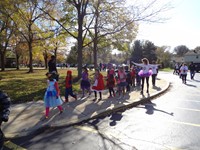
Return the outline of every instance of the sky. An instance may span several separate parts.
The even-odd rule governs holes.
[[[171,19],[167,20],[163,23],[143,23],[145,22],[140,23],[138,35],[137,35],[136,39],[143,40],[148,40],[152,42],[157,46],[171,46],[171,51],[175,47],[180,45],[184,45],[188,47],[189,49],[193,49],[198,46],[200,46],[200,0],[171,0],[172,4],[174,8],[168,11],[166,15]],[[159,0],[159,1],[163,2],[167,2],[164,0]]]

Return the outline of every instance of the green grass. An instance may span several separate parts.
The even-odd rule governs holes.
[[[47,71],[48,70],[42,69],[36,69],[35,68],[34,73],[26,73],[29,71],[25,69],[21,70],[11,70],[3,72],[0,72],[0,75],[2,79],[0,82],[0,89],[4,91],[10,96],[13,103],[19,103],[31,101],[35,101],[42,100],[47,86],[47,79],[45,75]],[[60,75],[59,82],[58,81],[61,92],[62,97],[64,95],[65,87],[65,78],[67,70],[68,69],[59,69],[58,71]],[[80,87],[80,81],[73,83],[73,90],[77,93],[81,92]],[[77,70],[73,68],[73,77],[77,77]],[[93,78],[94,71],[89,71],[90,79],[94,79]]]
[[[160,69],[158,70],[163,71],[170,72],[174,70],[170,68],[169,68],[162,68],[164,69]]]

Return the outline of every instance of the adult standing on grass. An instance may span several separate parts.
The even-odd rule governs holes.
[[[53,54],[51,57],[51,58],[48,63],[49,71],[49,73],[52,73],[52,77],[58,81],[59,80],[59,76],[56,66],[56,58]]]
[[[48,63],[49,71],[51,74],[54,70],[57,74],[56,62],[56,58],[53,54],[51,57],[51,58]]]
[[[1,129],[2,122],[7,122],[9,118],[10,110],[10,98],[6,95],[8,94],[3,93],[0,89],[0,150],[4,149],[3,148],[4,140],[4,135]]]
[[[195,75],[196,67],[194,63],[192,61],[191,64],[189,66],[190,74],[191,80],[193,80]]]

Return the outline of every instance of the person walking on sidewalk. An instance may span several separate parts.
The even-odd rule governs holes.
[[[82,74],[82,78],[80,86],[82,90],[82,97],[83,99],[85,95],[85,91],[86,89],[89,93],[90,96],[91,92],[90,87],[91,86],[88,76],[89,76],[88,73],[88,71],[86,67],[84,67],[83,70]]]
[[[152,69],[151,71],[152,66],[153,65],[149,64],[149,60],[147,58],[143,58],[142,60],[143,64],[133,63],[136,65],[141,67],[143,68],[139,71],[138,75],[141,77],[142,81],[142,88],[141,93],[143,96],[144,83],[146,78],[147,89],[146,93],[149,94],[149,78],[152,74]]]
[[[77,100],[77,96],[73,93],[72,86],[72,81],[73,83],[72,76],[72,72],[73,71],[69,70],[68,69],[65,81],[65,102],[68,102],[69,101],[68,98],[69,95],[73,97],[73,99],[74,97],[76,101]]]
[[[1,129],[2,122],[7,122],[9,120],[10,108],[10,99],[6,93],[2,93],[4,92],[0,90],[0,150],[3,150],[4,139],[4,135]]]
[[[95,95],[94,102],[97,98],[97,92],[99,92],[99,99],[97,100],[102,100],[102,89],[103,91],[105,87],[104,86],[103,76],[100,72],[99,69],[95,69],[95,73],[94,80],[95,81],[92,87],[92,89],[94,92]]]
[[[180,72],[182,81],[182,83],[186,84],[187,75],[188,69],[187,65],[186,65],[184,62],[180,68]]]
[[[120,87],[119,92],[120,97],[117,99],[120,99],[124,97],[125,93],[125,89],[127,85],[126,78],[126,74],[124,70],[123,66],[120,66],[118,72],[118,79],[120,83],[119,84]],[[123,94],[120,93],[121,91],[122,93]]]
[[[49,116],[49,113],[50,107],[57,107],[60,111],[61,114],[63,111],[63,109],[61,105],[63,104],[63,102],[60,97],[60,91],[58,86],[58,82],[53,78],[51,73],[47,73],[46,75],[48,78],[47,83],[48,85],[45,93],[44,100],[46,110],[45,115],[46,120]]]
[[[115,81],[114,74],[109,74],[109,76],[107,80],[107,86],[109,90],[110,95],[109,95],[108,99],[109,98],[115,97],[115,93],[114,89],[115,85]]]
[[[190,66],[189,64],[190,76],[191,80],[195,80],[194,79],[196,68],[195,64],[192,62],[191,62]]]
[[[129,69],[129,66],[125,66],[126,80],[127,85],[126,86],[126,92],[130,92],[130,87],[132,83],[131,77],[131,73]]]
[[[136,74],[135,67],[133,65],[131,68],[131,73],[130,71],[131,75],[131,86],[135,88],[135,82]]]
[[[155,61],[152,61],[151,70],[152,68],[152,84],[154,88],[156,85],[156,79],[158,72],[158,65],[156,65]]]

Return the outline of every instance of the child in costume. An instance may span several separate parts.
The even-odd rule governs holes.
[[[100,91],[104,90],[104,85],[103,76],[97,68],[95,71],[95,78],[94,82],[95,80],[93,87],[92,85],[92,90],[93,90],[95,95],[95,99],[94,100],[98,99],[97,98],[97,92],[99,92],[99,94],[100,98],[97,100],[102,100],[102,92]]]
[[[88,76],[88,71],[86,67],[83,68],[82,76],[81,85],[80,84],[82,91],[82,99],[85,95],[85,91],[86,89],[89,93],[89,96],[91,94],[90,85],[91,87],[90,82]]]
[[[152,70],[151,69],[154,65],[149,64],[149,62],[147,58],[143,58],[142,60],[143,64],[133,63],[136,65],[141,67],[143,68],[139,71],[138,75],[141,77],[142,83],[142,88],[141,93],[143,96],[144,83],[146,78],[147,90],[146,92],[149,94],[149,76],[153,75],[152,74]]]
[[[63,109],[61,105],[63,104],[63,102],[60,97],[60,91],[58,86],[58,82],[53,78],[51,73],[47,73],[46,75],[48,78],[47,83],[48,85],[45,93],[44,100],[45,105],[46,109],[45,117],[48,118],[49,114],[50,107],[57,107],[60,111],[61,114],[63,111]]]
[[[109,90],[110,96],[107,98],[110,98],[115,97],[115,93],[114,88],[115,84],[115,80],[114,76],[115,72],[113,68],[112,64],[108,64],[107,79],[107,86]],[[113,96],[112,94],[113,92]]]
[[[127,84],[126,89],[127,92],[130,92],[130,88],[132,80],[131,79],[131,74],[128,66],[125,66],[126,80]]]
[[[136,73],[134,66],[133,65],[130,73],[131,75],[131,86],[135,87],[135,83]]]
[[[123,97],[125,94],[125,89],[127,85],[126,78],[126,74],[123,67],[121,67],[123,66],[119,67],[118,74],[118,79],[120,83],[119,84],[120,88],[119,93],[119,95],[121,95],[118,99],[124,98]],[[122,91],[122,96],[120,92]]]
[[[65,81],[65,102],[68,102],[68,97],[69,95],[73,97],[74,98],[76,99],[74,100],[77,100],[77,96],[73,93],[72,86],[72,72],[73,71],[69,70],[68,69],[67,74]]]
[[[110,74],[107,80],[107,86],[109,90],[110,96],[107,98],[110,98],[115,97],[115,93],[114,89],[115,85],[115,81],[114,74]]]

